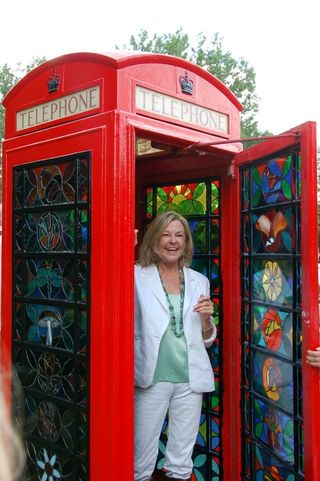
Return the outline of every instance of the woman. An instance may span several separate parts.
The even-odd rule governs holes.
[[[135,481],[147,481],[156,479],[153,473],[157,457],[159,436],[167,411],[169,415],[168,436],[165,458],[164,474],[168,480],[190,480],[193,465],[191,457],[198,432],[202,401],[202,393],[214,390],[214,376],[206,349],[212,344],[216,336],[216,329],[212,320],[213,306],[209,296],[209,281],[205,276],[187,267],[191,262],[193,247],[192,238],[187,221],[176,212],[167,212],[157,216],[150,225],[142,242],[138,264],[135,269]]]

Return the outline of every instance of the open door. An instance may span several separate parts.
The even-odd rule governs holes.
[[[235,296],[231,301],[234,323],[233,339],[225,339],[225,345],[233,354],[232,364],[234,375],[224,381],[226,392],[233,392],[233,402],[242,409],[233,411],[231,433],[235,449],[225,470],[226,480],[313,481],[320,479],[319,433],[320,409],[319,370],[305,364],[306,349],[319,346],[318,290],[317,266],[318,258],[317,213],[317,182],[315,124],[308,122],[279,136],[256,145],[237,155],[234,160],[234,218],[241,221],[236,223],[232,249],[234,289]],[[241,351],[236,343],[241,338]]]

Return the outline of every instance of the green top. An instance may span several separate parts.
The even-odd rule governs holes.
[[[189,382],[188,365],[188,354],[186,341],[184,333],[181,337],[176,337],[173,331],[171,323],[170,322],[161,340],[159,350],[156,368],[153,378],[153,384],[160,382],[185,383]],[[174,308],[176,323],[179,324],[180,320],[180,295],[169,294],[170,300]]]

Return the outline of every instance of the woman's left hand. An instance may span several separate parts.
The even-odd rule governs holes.
[[[317,350],[307,350],[307,354],[306,359],[307,363],[311,366],[320,368],[320,347],[319,347],[315,349]]]
[[[213,304],[209,297],[202,295],[198,298],[198,303],[195,305],[193,311],[198,312],[201,320],[203,322],[207,321],[209,317],[213,315],[214,310],[213,308]]]

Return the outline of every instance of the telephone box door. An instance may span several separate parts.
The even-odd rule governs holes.
[[[239,301],[233,303],[234,319],[241,317],[239,336],[241,340],[241,353],[235,366],[241,366],[236,375],[241,386],[239,419],[234,418],[234,434],[241,446],[238,461],[243,480],[312,481],[320,478],[320,468],[318,438],[320,415],[319,371],[305,364],[306,350],[319,345],[318,297],[317,261],[318,257],[317,226],[317,190],[315,124],[310,122],[272,139],[262,142],[236,156],[234,173],[238,186],[239,199],[235,204],[240,217],[234,251],[235,280],[240,269]]]

